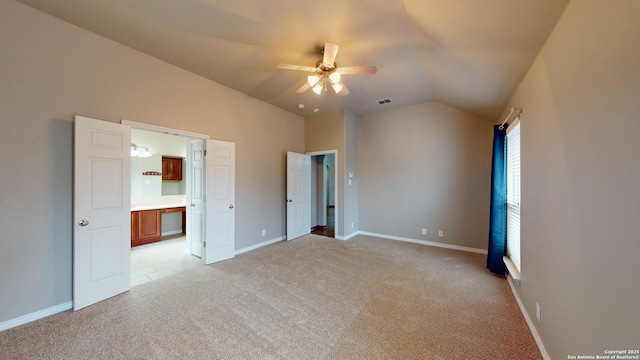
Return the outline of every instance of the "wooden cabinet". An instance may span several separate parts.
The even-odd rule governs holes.
[[[182,231],[185,232],[186,212],[186,207],[182,206],[183,207],[178,207],[162,209],[135,211],[131,211],[131,247],[159,241],[160,241],[162,234],[162,214],[174,212],[182,212]]]
[[[143,211],[136,211],[132,212],[132,223],[131,246],[135,246],[158,241],[160,240],[162,231],[161,218],[163,210],[145,210]]]
[[[131,246],[134,246],[139,245],[137,236],[138,230],[137,232],[138,224],[138,211],[131,211]]]
[[[182,180],[182,167],[183,159],[175,157],[168,157],[162,156],[162,180],[178,180],[178,181]]]

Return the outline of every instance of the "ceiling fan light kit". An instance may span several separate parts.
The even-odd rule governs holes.
[[[336,83],[340,82],[341,78],[341,76],[339,72],[336,72],[335,70],[329,75],[329,79],[333,82],[331,83]]]
[[[318,75],[309,75],[308,78],[308,83],[310,86],[314,86],[315,85],[320,81],[321,77]]]
[[[341,75],[350,74],[375,74],[378,69],[374,66],[363,66],[343,67],[339,68],[335,62],[339,46],[334,43],[326,42],[323,53],[323,59],[318,61],[315,67],[285,64],[279,64],[277,68],[282,69],[303,71],[316,73],[307,77],[307,81],[295,92],[302,93],[311,88],[315,94],[320,95],[323,89],[326,91],[328,82],[336,94],[343,96],[349,94],[349,91],[341,81]]]

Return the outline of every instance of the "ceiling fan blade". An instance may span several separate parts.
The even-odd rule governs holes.
[[[376,66],[352,66],[348,67],[339,67],[337,70],[339,73],[344,75],[351,74],[374,74],[378,71],[377,70]]]
[[[317,68],[313,67],[296,65],[286,64],[279,64],[278,63],[277,68],[281,69],[290,70],[295,70],[311,72],[317,72]]]
[[[333,68],[339,47],[338,45],[334,43],[326,42],[325,45],[323,57],[323,65],[328,68]]]
[[[311,85],[309,85],[309,83],[305,81],[305,82],[301,87],[296,90],[297,93],[303,93],[309,89],[310,87],[311,89]]]
[[[341,86],[342,84],[342,88],[341,90],[337,95],[341,96],[345,96],[349,94],[350,92],[342,82],[338,82]]]

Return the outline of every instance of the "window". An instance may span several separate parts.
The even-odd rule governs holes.
[[[521,199],[520,194],[520,181],[521,177],[520,164],[520,124],[519,119],[516,119],[507,131],[506,139],[507,165],[507,256],[513,263],[518,271],[521,272],[520,253],[520,203]]]

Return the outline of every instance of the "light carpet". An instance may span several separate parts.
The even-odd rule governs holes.
[[[68,311],[15,328],[0,333],[0,358],[7,359],[541,359],[540,354],[506,281],[486,271],[484,255],[362,236],[342,241],[315,235],[308,235],[293,241],[275,243],[211,266],[200,266],[175,275],[135,287],[130,291],[76,312]]]

